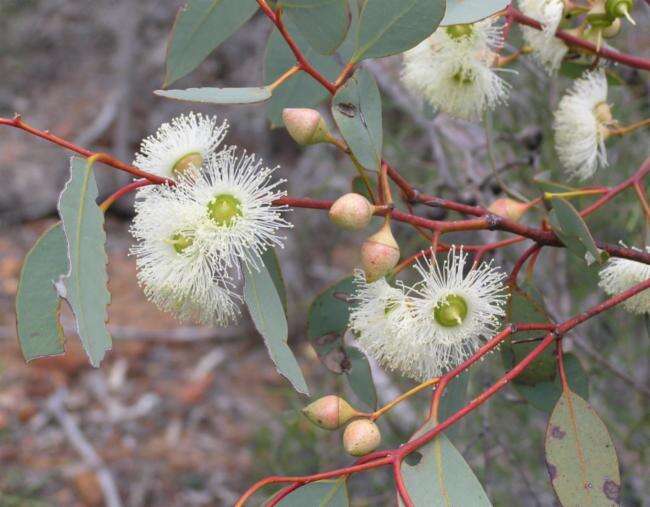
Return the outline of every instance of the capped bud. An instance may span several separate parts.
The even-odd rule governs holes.
[[[324,429],[333,430],[338,428],[360,413],[353,408],[343,399],[335,395],[329,395],[319,399],[302,409],[302,413],[314,424]]]
[[[375,450],[379,445],[381,441],[381,435],[378,426],[373,422],[367,419],[358,419],[351,422],[345,429],[343,435],[343,443],[345,451],[353,456],[363,456]]]
[[[349,193],[342,196],[335,201],[330,209],[329,214],[331,220],[337,225],[345,229],[352,230],[359,230],[365,228],[369,223],[372,218],[374,211],[374,207],[369,200],[360,194],[356,193]]]
[[[329,134],[326,123],[319,112],[313,109],[303,108],[285,108],[282,113],[283,121],[287,130],[291,136],[298,144],[303,146],[327,142],[329,138]]]
[[[366,240],[361,247],[361,261],[363,270],[365,271],[366,279],[369,283],[373,282],[385,276],[398,263],[400,256],[400,252],[399,247],[393,236],[388,219],[386,220],[380,229]]]
[[[510,219],[517,222],[528,209],[529,205],[509,198],[501,198],[494,201],[487,209],[492,213]]]

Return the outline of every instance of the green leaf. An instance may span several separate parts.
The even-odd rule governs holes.
[[[267,114],[272,126],[282,126],[282,109],[296,107],[314,107],[330,95],[328,91],[310,76],[305,73],[301,72],[283,83],[275,89],[267,107]],[[278,31],[274,29],[270,36],[266,49],[265,60],[265,83],[271,83],[279,77],[295,64],[295,57]],[[288,18],[284,24],[307,59],[325,76],[332,81],[339,74],[340,66],[333,58],[318,54],[301,35],[292,21]]]
[[[514,387],[532,406],[544,412],[550,413],[562,394],[562,388],[560,376],[557,375],[554,380],[539,382],[533,385],[513,382]],[[564,353],[564,366],[568,383],[571,389],[585,399],[589,399],[589,382],[588,377],[579,360],[573,353]]]
[[[354,280],[352,276],[348,276],[319,293],[311,304],[308,310],[308,316],[307,329],[308,337],[317,350],[319,349],[317,339],[326,335],[336,333],[341,333],[347,328],[350,311],[350,305],[348,301],[354,291]]]
[[[344,370],[349,386],[360,401],[367,405],[371,410],[375,410],[377,405],[377,395],[375,386],[373,380],[370,365],[367,358],[364,353],[355,347],[346,347],[344,350],[350,366]]]
[[[352,179],[351,186],[351,191],[358,194],[362,195],[367,198],[371,202],[373,202],[373,198],[369,192],[368,189],[361,176],[356,176]],[[370,180],[370,186],[374,194],[377,195],[377,186],[374,181]]]
[[[510,296],[507,307],[507,318],[510,323],[552,323],[539,294],[531,284],[522,284],[527,290],[514,286],[510,286]],[[502,344],[501,353],[504,366],[508,371],[522,360],[537,346],[539,342],[512,343],[542,337],[548,333],[545,331],[527,331],[513,334]],[[513,384],[520,385],[535,385],[541,382],[553,381],[556,375],[556,359],[551,349],[547,349],[534,360],[517,378],[513,380]]]
[[[382,145],[382,112],[381,97],[376,83],[372,75],[366,70],[361,68],[357,70],[337,92],[332,101],[332,114],[341,133],[359,163],[369,169],[378,169],[381,161]]]
[[[96,203],[98,192],[91,163],[78,157],[71,157],[70,178],[60,196],[58,207],[67,242],[69,272],[57,285],[60,295],[67,300],[75,316],[77,330],[83,346],[93,366],[97,367],[112,344],[111,338],[106,328],[107,308],[110,301],[110,295],[107,289],[108,276],[106,267],[108,258],[105,251],[106,235],[103,227],[104,215]]]
[[[218,46],[228,38],[236,31],[257,11],[258,7],[256,0],[189,0],[185,7],[181,8],[177,14],[167,48],[165,87],[191,72]]]
[[[551,200],[553,208],[549,214],[549,222],[553,230],[564,245],[573,253],[590,265],[594,262],[602,263],[607,257],[597,248],[593,239],[587,226],[577,211],[567,200],[557,197],[552,197]]]
[[[349,501],[345,478],[340,478],[337,480],[326,480],[310,483],[301,487],[288,495],[278,504],[278,507],[348,507]]]
[[[590,405],[573,391],[566,390],[552,412],[547,428],[545,442],[546,462],[553,487],[562,505],[601,507],[609,507],[613,505],[620,505],[620,479],[618,461],[614,445],[604,424]]]
[[[415,507],[439,507],[462,506],[482,507],[492,506],[482,486],[463,457],[443,433],[433,440],[411,454],[411,458],[404,461],[401,468],[406,488]],[[434,427],[436,423],[429,421],[420,430],[413,435],[411,441]],[[404,506],[400,500],[399,505]],[[411,464],[418,459],[417,463]]]
[[[444,390],[440,403],[439,410],[439,420],[443,421],[461,409],[468,401],[468,389],[471,370],[469,370],[451,380]],[[454,437],[457,433],[459,428],[457,424],[445,429],[445,434],[449,437]]]
[[[548,192],[549,193],[558,193],[572,191],[576,190],[576,187],[571,187],[562,183],[554,182],[549,179],[550,175],[550,171],[545,171],[533,177],[533,182],[537,185],[542,193]]]
[[[510,0],[447,0],[446,5],[446,11],[443,19],[440,23],[441,26],[472,23],[486,18],[497,12],[503,10],[510,2]]]
[[[332,54],[344,40],[347,33],[351,17],[347,0],[282,0],[278,3],[283,7],[286,14],[296,25],[300,32],[314,49],[322,54]]]
[[[358,61],[363,58],[376,58],[401,53],[415,46],[433,33],[442,19],[445,11],[445,0],[369,0],[364,3],[357,32],[357,47],[352,59]]]
[[[282,302],[282,305],[286,315],[288,306],[286,289],[284,279],[276,252],[273,248],[267,248],[262,255],[261,259],[269,273],[272,279],[277,292]]]
[[[57,280],[68,271],[67,245],[61,224],[57,223],[46,231],[37,241],[25,257],[21,272],[16,298],[17,331],[23,355],[27,361],[40,357],[64,353],[64,345],[65,337],[59,321],[60,300],[54,285]]]
[[[559,73],[567,77],[574,79],[580,78],[583,74],[592,68],[592,63],[581,63],[579,62],[563,61],[559,70]],[[605,70],[608,85],[613,86],[618,86],[626,83],[619,74],[609,68]]]
[[[288,337],[288,325],[282,302],[271,275],[265,265],[260,265],[259,269],[251,268],[244,268],[244,298],[257,330],[262,336],[270,356],[280,374],[286,377],[297,391],[304,394],[308,394],[308,387],[296,359],[287,343]]]
[[[154,91],[155,95],[182,101],[219,104],[245,104],[261,102],[268,100],[271,96],[271,89],[267,87],[222,88],[191,88],[184,90],[158,90]]]

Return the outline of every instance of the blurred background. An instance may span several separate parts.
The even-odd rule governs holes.
[[[111,302],[109,324],[115,347],[98,370],[90,367],[74,333],[69,313],[62,316],[68,338],[66,355],[24,364],[15,335],[14,299],[23,257],[42,231],[56,220],[56,199],[68,175],[69,152],[6,126],[0,133],[0,506],[183,506],[230,505],[253,481],[270,474],[303,474],[346,464],[337,434],[314,429],[296,411],[307,403],[277,374],[245,310],[240,325],[224,329],[187,327],[158,312],[144,297],[136,283],[134,260],[129,256],[131,203],[127,198],[109,210],[107,222]],[[108,152],[129,163],[142,138],[189,105],[153,96],[163,80],[166,40],[181,0],[0,0],[0,116],[21,113],[27,122],[93,150]],[[579,328],[565,341],[589,376],[590,400],[608,427],[617,448],[623,480],[623,506],[650,505],[649,430],[650,360],[647,322],[615,309]],[[406,94],[399,81],[399,57],[365,63],[378,79],[384,102],[385,156],[424,191],[468,203],[488,204],[502,193],[490,170],[483,126],[432,115]],[[556,503],[544,466],[543,437],[548,414],[530,405],[517,389],[509,387],[461,423],[450,436],[474,470],[495,505],[551,506]],[[349,274],[358,263],[357,252],[362,238],[334,229],[323,212],[296,210],[284,249],[278,252],[288,290],[291,340],[314,396],[338,392],[354,402],[333,361],[323,365],[306,339],[306,313],[310,301],[323,288]],[[531,178],[545,170],[566,183],[552,148],[551,115],[570,80],[566,75],[553,80],[526,58],[503,77],[513,85],[509,106],[499,108],[492,117],[496,167],[507,184],[531,198],[537,194]],[[256,152],[271,165],[280,164],[290,195],[332,199],[349,190],[354,167],[327,147],[297,148],[283,129],[270,130],[264,106],[193,108],[229,119],[232,127],[226,142]],[[176,87],[257,85],[263,81],[264,48],[270,32],[270,24],[259,14]],[[561,249],[546,249],[539,259],[535,280],[555,318],[561,320],[602,299],[595,275]],[[588,221],[598,239],[638,246],[646,245],[645,222],[632,192],[626,192]],[[650,79],[633,69],[613,67],[621,86],[611,86],[610,98],[615,116],[624,124],[650,116]],[[596,174],[593,185],[613,185],[635,171],[649,153],[647,131],[608,143],[611,167]],[[426,395],[396,408],[381,424],[385,445],[396,445],[410,437],[426,412]],[[376,471],[351,478],[352,505],[393,505],[392,483],[386,472]],[[646,2],[637,2],[635,31],[628,24],[611,44],[620,49],[650,57],[650,10]],[[476,366],[469,380],[468,400],[504,371],[498,352]],[[380,401],[387,401],[412,385],[372,367]],[[129,181],[128,176],[97,164],[96,173],[102,197]],[[405,255],[425,246],[409,228],[396,227]],[[508,270],[522,249],[516,247],[496,254],[496,262]],[[490,232],[455,237],[466,243],[486,242],[505,236]],[[416,208],[416,212],[432,218],[446,217],[439,209]],[[506,51],[520,43],[519,30],[514,28]]]

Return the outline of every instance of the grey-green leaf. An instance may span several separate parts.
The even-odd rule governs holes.
[[[350,366],[344,370],[349,386],[360,401],[367,405],[370,409],[375,410],[377,405],[377,395],[376,390],[372,376],[370,365],[367,358],[363,352],[355,347],[345,347],[345,353]]]
[[[179,10],[172,30],[167,49],[165,87],[191,72],[218,46],[228,38],[250,18],[257,11],[258,7],[256,0],[189,0],[185,6]]]
[[[486,18],[506,8],[512,0],[447,0],[446,5],[446,11],[443,19],[440,23],[441,26],[472,23]]]
[[[409,464],[410,460],[404,461],[401,468],[406,488],[413,502],[416,507],[441,507],[458,506],[489,507],[491,504],[482,486],[463,457],[443,433],[411,455],[419,459],[416,464]],[[411,438],[414,439],[434,427],[436,423],[428,422]],[[404,505],[400,500],[400,506]]]
[[[607,429],[592,407],[582,398],[570,390],[566,390],[558,402],[552,413],[548,423],[545,440],[545,447],[547,466],[553,487],[563,506],[576,506],[609,507],[620,504],[620,475],[615,448]]]
[[[325,480],[311,483],[303,486],[286,496],[278,505],[280,507],[347,507],[349,503],[346,480],[343,477],[336,480]]]
[[[252,318],[258,331],[262,336],[270,356],[274,363],[279,373],[287,378],[298,392],[308,394],[308,388],[295,356],[287,344],[288,336],[288,325],[282,302],[271,275],[265,265],[260,265],[258,269],[252,268],[244,268],[244,298]]]
[[[332,101],[332,114],[341,133],[357,160],[365,167],[369,169],[378,169],[381,161],[382,145],[382,112],[381,97],[376,83],[372,75],[366,70],[361,68],[357,70],[337,92]]]
[[[98,367],[106,352],[111,349],[112,342],[106,326],[107,308],[110,301],[110,295],[107,289],[107,255],[105,250],[106,236],[104,229],[104,215],[96,203],[98,192],[91,163],[77,157],[71,157],[70,178],[60,196],[58,207],[67,242],[69,272],[57,286],[60,295],[67,300],[75,316],[76,327],[84,349],[88,355],[92,365]]]
[[[606,256],[597,248],[589,230],[585,223],[577,211],[567,200],[557,197],[552,197],[551,201],[553,208],[549,214],[549,221],[553,230],[565,246],[573,253],[585,261],[589,266],[594,262],[604,262]]]
[[[300,32],[314,49],[321,54],[332,54],[344,40],[347,33],[351,18],[349,6],[347,0],[282,0],[278,3],[283,7],[286,14],[296,25]]]
[[[16,298],[16,311],[18,336],[23,354],[27,361],[40,357],[63,354],[65,337],[59,321],[60,300],[54,285],[57,280],[68,271],[67,245],[61,224],[57,223],[45,232],[37,241],[25,257],[21,272]]]
[[[245,104],[263,102],[267,100],[271,97],[271,89],[267,87],[220,88],[215,88],[206,87],[202,88],[191,88],[183,90],[156,90],[154,94],[167,98],[183,101],[218,104]]]
[[[282,126],[282,109],[296,107],[314,107],[329,95],[326,89],[306,73],[301,72],[283,83],[274,90],[271,98],[268,103],[267,115],[273,126]],[[295,57],[278,31],[274,29],[270,36],[266,49],[265,60],[265,83],[270,83],[274,81],[295,64]],[[340,67],[333,58],[318,54],[308,43],[300,33],[291,19],[287,18],[285,25],[292,37],[307,59],[324,75],[331,80],[338,75]]]
[[[275,287],[282,302],[282,305],[286,315],[288,306],[286,289],[284,279],[276,252],[273,248],[267,248],[260,257],[266,267],[274,283]]]
[[[357,47],[352,59],[358,61],[363,58],[376,58],[401,53],[413,47],[433,33],[442,19],[445,11],[445,0],[367,0],[363,6],[357,33]]]

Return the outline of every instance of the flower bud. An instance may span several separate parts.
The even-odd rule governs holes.
[[[625,17],[633,24],[637,23],[632,19],[630,15],[630,11],[633,7],[633,0],[607,0],[605,5],[605,9],[607,13],[610,17],[615,18]]]
[[[366,280],[370,283],[375,281],[385,276],[398,263],[400,256],[400,252],[399,247],[392,234],[388,220],[387,220],[378,231],[367,239],[363,244],[361,248],[361,263],[366,276]]]
[[[494,201],[488,208],[491,213],[510,219],[517,222],[528,209],[528,204],[520,202],[507,198],[501,198]]]
[[[297,143],[302,146],[316,144],[326,142],[330,136],[324,120],[319,112],[313,109],[303,108],[285,108],[282,113],[283,121],[288,132]]]
[[[381,435],[378,426],[373,422],[367,419],[358,419],[351,422],[345,429],[343,435],[343,445],[346,452],[353,456],[363,456],[375,450],[379,445],[381,441]]]
[[[362,195],[355,193],[349,193],[342,196],[335,201],[330,209],[329,214],[331,220],[337,225],[348,230],[359,230],[365,228],[369,223],[372,218],[374,211],[374,206]]]
[[[329,395],[319,399],[302,409],[302,413],[314,424],[324,429],[333,430],[338,428],[360,413],[353,408],[343,399],[334,395]]]

